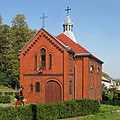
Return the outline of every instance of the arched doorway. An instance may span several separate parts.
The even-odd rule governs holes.
[[[60,85],[56,82],[52,80],[48,82],[47,82],[45,86],[45,102],[48,103],[58,102],[61,101],[61,89]]]

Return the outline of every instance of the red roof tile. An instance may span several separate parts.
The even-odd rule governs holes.
[[[71,39],[64,34],[63,33],[59,35],[56,37],[58,39],[67,46],[71,47],[72,50],[78,53],[91,53],[88,51],[80,45],[71,40]]]

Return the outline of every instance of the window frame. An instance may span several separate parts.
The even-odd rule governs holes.
[[[49,70],[53,69],[52,68],[52,54],[49,54]]]
[[[34,85],[30,84],[30,92],[33,92],[33,86]]]
[[[46,69],[46,51],[43,47],[40,51],[40,69]]]
[[[90,73],[93,73],[94,71],[94,66],[92,64],[89,68]]]
[[[35,90],[36,92],[40,92],[40,82],[36,82],[35,85]]]
[[[69,83],[69,94],[72,94],[72,89],[73,85],[72,84],[72,80],[70,80]]]
[[[37,70],[37,55],[34,55],[34,70]]]

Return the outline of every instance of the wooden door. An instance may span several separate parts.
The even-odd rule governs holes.
[[[48,81],[50,82],[46,83],[45,90],[45,102],[48,103],[58,102],[61,101],[61,88],[59,84],[57,82],[53,81]]]

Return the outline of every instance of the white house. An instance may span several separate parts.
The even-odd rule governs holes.
[[[108,88],[106,89],[112,88],[116,88],[117,86],[116,85],[116,81],[109,77],[107,77],[107,78],[102,76],[102,84],[103,84]]]
[[[110,80],[102,76],[102,84],[104,84],[107,88],[108,89],[109,89],[111,84]]]

